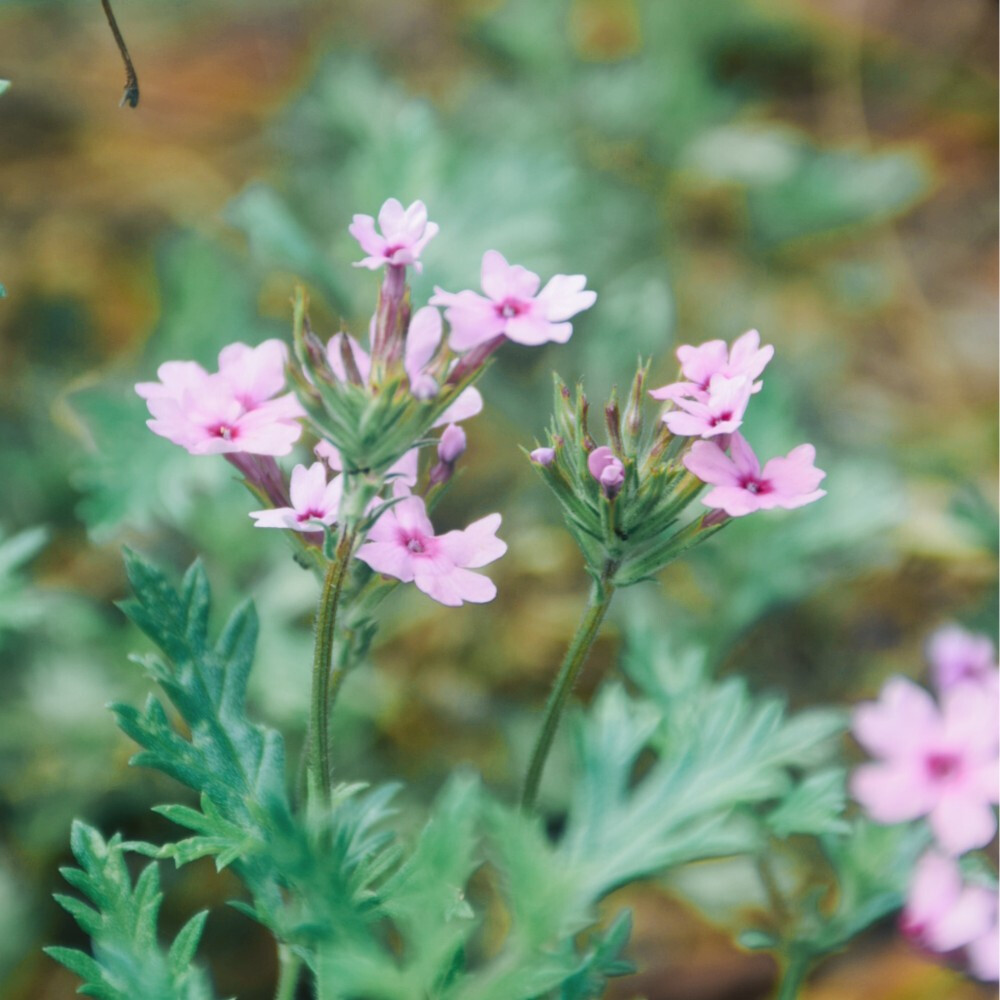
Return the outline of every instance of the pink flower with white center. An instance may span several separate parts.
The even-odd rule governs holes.
[[[928,643],[927,653],[936,687],[940,693],[963,681],[973,681],[980,684],[995,696],[995,692],[1000,688],[996,650],[993,643],[988,636],[970,632],[956,625],[949,625],[941,628],[932,635]]]
[[[593,305],[597,297],[594,291],[586,290],[586,277],[582,275],[556,275],[539,291],[540,279],[538,275],[518,265],[510,265],[498,251],[485,252],[482,263],[481,282],[485,297],[471,290],[452,293],[436,288],[430,304],[446,307],[445,316],[451,328],[450,343],[455,351],[465,351],[501,336],[518,343],[532,346],[551,341],[566,343],[572,334],[571,317]]]
[[[803,444],[791,450],[787,456],[770,459],[762,469],[756,455],[741,434],[734,432],[730,440],[731,457],[714,441],[696,441],[682,460],[686,468],[705,483],[714,486],[702,499],[702,503],[710,508],[722,510],[734,518],[757,511],[776,508],[793,509],[815,501],[825,495],[826,491],[817,488],[826,474],[814,466],[815,450],[811,444]]]
[[[945,955],[961,950],[971,973],[978,978],[987,981],[997,980],[1000,972],[1000,943],[998,939],[996,890],[980,885],[965,883],[957,861],[931,850],[923,856],[916,866],[901,919],[901,931],[920,947]]]
[[[926,816],[940,847],[953,856],[990,843],[998,825],[991,805],[998,801],[998,758],[1000,754],[1000,731],[996,705],[975,684],[961,683],[944,692],[940,708],[927,691],[907,679],[895,676],[885,684],[878,701],[860,705],[854,710],[853,736],[877,761],[859,766],[851,778],[851,793],[876,822],[898,823]]]
[[[588,457],[588,469],[593,477],[599,482],[605,495],[610,498],[614,497],[619,491],[625,479],[625,473],[623,464],[613,453],[610,447],[602,446],[593,450]]]
[[[166,362],[158,370],[161,382],[136,384],[136,393],[145,399],[152,417],[147,424],[154,432],[184,447],[192,454],[245,453],[274,456],[287,454],[302,432],[299,419],[304,413],[293,393],[273,398],[284,388],[287,348],[280,340],[267,340],[254,349],[239,342],[224,348],[219,356],[219,372],[211,374],[195,362]]]
[[[677,408],[667,411],[662,419],[672,433],[679,436],[710,437],[731,433],[740,427],[752,390],[752,384],[744,375],[732,378],[722,375],[713,375],[710,381],[707,396],[702,400],[680,398],[673,400]]]
[[[487,565],[503,555],[508,546],[495,536],[501,522],[500,514],[491,514],[460,530],[436,536],[422,499],[399,490],[396,495],[405,497],[381,515],[356,555],[378,573],[416,584],[419,589],[438,602],[450,606],[458,606],[465,602],[486,603],[496,596],[496,585],[487,577],[471,570]]]
[[[254,518],[256,527],[291,529],[302,532],[314,532],[321,529],[322,525],[333,525],[337,521],[342,490],[342,476],[337,476],[327,482],[326,469],[322,462],[315,462],[311,466],[297,465],[292,471],[290,483],[291,506],[251,512],[249,516]]]
[[[717,374],[729,378],[746,377],[751,383],[751,393],[759,392],[762,387],[762,381],[756,381],[773,356],[774,348],[770,345],[760,346],[760,336],[757,330],[750,330],[737,339],[731,347],[721,340],[713,340],[698,346],[682,345],[676,352],[685,381],[670,384],[650,392],[652,398],[676,400],[687,396],[703,401],[709,393],[711,379]]]
[[[406,339],[404,362],[412,394],[419,399],[431,398],[440,390],[436,382],[425,369],[433,358],[440,343],[442,332],[440,313],[435,308],[423,307],[413,316]],[[327,359],[336,378],[343,383],[349,381],[342,354],[344,348],[340,339],[345,341],[363,382],[368,383],[371,369],[371,357],[352,336],[341,333],[331,338],[327,346]],[[478,414],[483,408],[482,396],[474,386],[466,388],[434,423],[434,427],[460,422]]]
[[[378,214],[378,223],[381,233],[376,230],[376,221],[373,217],[356,213],[348,230],[368,256],[357,262],[354,266],[375,270],[384,265],[402,266],[411,265],[419,274],[423,266],[418,257],[427,244],[439,231],[438,224],[428,221],[426,205],[421,201],[416,201],[406,208],[395,198],[390,198],[383,205]]]

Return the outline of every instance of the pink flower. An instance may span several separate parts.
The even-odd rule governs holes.
[[[921,947],[940,954],[948,954],[962,949],[972,974],[985,981],[997,980],[1000,970],[1000,948],[998,940],[996,891],[985,886],[964,883],[958,862],[931,850],[923,856],[916,867],[901,920],[902,932]]]
[[[450,342],[453,350],[464,351],[503,335],[508,339],[526,345],[537,345],[550,341],[567,342],[572,333],[572,325],[566,320],[595,304],[597,293],[585,289],[586,277],[582,275],[556,275],[539,291],[540,277],[519,265],[510,265],[498,251],[485,252],[482,263],[481,282],[485,297],[471,290],[451,294],[437,287],[430,304],[446,306],[445,316],[451,328]]]
[[[555,449],[550,447],[540,447],[530,452],[529,456],[532,461],[542,466],[547,466],[551,464],[555,457]]]
[[[936,688],[942,693],[959,682],[970,680],[980,683],[992,693],[1000,689],[996,649],[988,636],[972,633],[956,625],[949,625],[939,629],[930,638],[927,651]]]
[[[998,800],[998,759],[1000,736],[996,707],[975,684],[961,683],[944,692],[940,709],[928,692],[907,679],[895,676],[886,683],[877,702],[862,704],[854,712],[853,731],[856,739],[877,761],[858,767],[851,779],[851,792],[873,819],[881,823],[898,823],[926,816],[939,845],[949,854],[957,855],[990,842],[997,828],[991,804]]]
[[[426,207],[422,201],[415,201],[406,210],[396,198],[389,198],[379,211],[378,222],[381,233],[377,232],[374,217],[356,213],[348,231],[359,243],[367,256],[354,265],[375,270],[386,264],[397,266],[412,265],[419,274],[422,268],[419,256],[426,245],[439,231],[438,224],[428,221]]]
[[[268,340],[255,348],[239,343],[229,345],[219,354],[219,372],[211,374],[194,362],[167,362],[157,369],[161,382],[136,384],[136,393],[144,398],[153,418],[146,423],[154,432],[184,447],[193,454],[245,453],[274,456],[288,454],[301,433],[300,418],[304,412],[292,393],[273,398],[284,386],[287,348],[280,340]]]
[[[342,476],[336,476],[328,484],[325,466],[320,462],[315,462],[309,467],[300,464],[293,469],[290,482],[290,492],[291,506],[250,512],[257,527],[282,528],[305,532],[316,531],[320,525],[333,525],[337,521],[342,490]]]
[[[732,433],[740,427],[752,390],[752,383],[744,376],[730,378],[724,375],[715,375],[710,379],[708,392],[704,399],[677,398],[673,401],[677,407],[664,414],[663,419],[671,433],[681,436],[709,437]]]
[[[610,447],[602,446],[593,450],[588,457],[588,469],[593,477],[598,480],[606,496],[613,497],[618,493],[624,481],[625,475],[623,464],[613,453]]]
[[[769,459],[762,471],[758,459],[742,435],[735,431],[730,438],[731,458],[713,441],[696,441],[683,459],[685,467],[705,483],[716,486],[701,499],[706,506],[723,510],[732,517],[745,515],[755,511],[776,508],[793,509],[815,501],[825,495],[825,491],[817,488],[826,473],[814,467],[815,451],[812,445],[804,444],[792,449],[786,457]]]
[[[422,499],[399,490],[396,495],[405,497],[379,517],[356,556],[377,572],[407,582],[414,582],[419,589],[440,603],[456,607],[464,602],[485,603],[496,597],[496,587],[490,579],[470,570],[487,565],[503,555],[507,547],[495,534],[501,522],[500,514],[492,514],[475,522],[465,529],[452,531],[436,537]]]
[[[751,392],[756,394],[762,387],[762,382],[756,380],[772,357],[775,349],[770,345],[760,346],[760,336],[757,330],[750,330],[735,341],[730,349],[723,340],[713,340],[698,346],[682,345],[676,353],[681,365],[681,372],[687,380],[671,384],[651,391],[650,395],[657,399],[677,399],[687,396],[702,400],[707,397],[712,377],[720,374],[729,378],[745,377],[752,383]]]

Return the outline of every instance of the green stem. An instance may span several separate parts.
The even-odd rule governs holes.
[[[311,787],[321,802],[328,799],[332,783],[332,763],[329,720],[333,701],[341,685],[344,670],[338,670],[335,678],[331,669],[338,605],[352,554],[355,530],[347,530],[341,535],[333,561],[328,566],[323,583],[316,617],[310,725],[308,738]]]
[[[610,566],[604,574],[601,584],[595,588],[581,621],[566,653],[546,706],[543,724],[533,751],[521,798],[521,810],[528,811],[534,807],[543,770],[565,705],[594,642],[614,594],[614,588],[609,579],[615,568]]]
[[[274,1000],[294,1000],[302,964],[302,960],[285,945],[279,945],[279,978]]]
[[[809,956],[802,953],[792,953],[784,970],[775,1000],[796,1000],[807,977],[811,963]]]

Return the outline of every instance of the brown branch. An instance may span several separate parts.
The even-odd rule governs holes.
[[[127,105],[134,108],[138,105],[140,94],[137,75],[125,42],[118,25],[110,4],[110,0],[101,0],[108,22],[122,58],[126,72],[126,82],[120,106]]]

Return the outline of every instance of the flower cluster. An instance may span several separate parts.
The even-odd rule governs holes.
[[[995,650],[989,639],[950,625],[936,633],[927,645],[937,697],[905,677],[893,677],[885,684],[878,700],[855,709],[853,729],[856,740],[876,759],[857,768],[851,779],[852,794],[872,818],[881,823],[897,823],[926,817],[937,846],[922,859],[912,882],[902,923],[903,932],[925,948],[945,954],[963,950],[971,972],[982,979],[998,978],[997,909],[996,888],[974,882],[966,884],[956,858],[992,842],[998,827],[993,807],[998,801],[998,766],[1000,762],[1000,726],[997,699],[1000,683]]]
[[[356,214],[349,228],[365,255],[355,266],[384,271],[377,306],[368,328],[368,347],[344,331],[323,343],[311,329],[302,290],[295,295],[294,357],[280,340],[269,340],[254,348],[236,342],[220,352],[218,372],[210,373],[193,361],[171,361],[159,367],[159,381],[135,386],[150,410],[149,428],[195,454],[224,454],[244,475],[250,489],[269,506],[250,513],[257,526],[290,530],[304,547],[319,555],[332,528],[350,539],[355,557],[377,573],[415,585],[439,602],[450,605],[492,600],[496,587],[484,576],[473,572],[500,557],[507,547],[496,536],[501,516],[493,514],[462,530],[436,535],[427,513],[437,491],[452,475],[468,443],[460,423],[482,411],[483,399],[474,385],[490,355],[507,340],[530,345],[566,341],[572,334],[570,319],[596,301],[583,276],[556,275],[539,292],[540,277],[488,250],[482,261],[482,295],[470,290],[450,294],[438,288],[430,304],[412,312],[406,270],[422,270],[421,255],[438,231],[420,200],[407,207],[389,198],[375,217]],[[314,439],[315,462],[294,466],[288,479],[273,459],[290,454],[304,433]],[[429,446],[437,452],[420,486],[421,451]],[[450,328],[446,339],[440,305]]]
[[[703,540],[728,520],[758,510],[801,507],[825,495],[819,484],[826,474],[814,466],[815,449],[806,443],[762,466],[740,431],[749,398],[763,387],[759,378],[774,352],[771,346],[761,347],[759,333],[749,330],[730,347],[721,340],[677,349],[681,379],[648,394],[668,404],[655,428],[647,425],[642,414],[647,367],[639,367],[623,413],[615,394],[604,409],[609,444],[597,446],[587,430],[587,399],[580,390],[574,403],[567,389],[557,381],[556,410],[548,444],[530,451],[530,458],[561,502],[569,526],[595,579],[626,586],[648,578],[687,548]],[[712,486],[701,502],[713,511],[679,529],[675,525],[685,506],[696,497],[705,483]]]
[[[772,459],[763,466],[744,437],[739,432],[751,396],[762,389],[760,377],[775,351],[771,345],[761,346],[759,333],[752,329],[737,339],[730,348],[723,340],[713,340],[696,347],[684,344],[677,351],[682,379],[650,392],[654,398],[671,403],[662,420],[673,435],[698,439],[684,457],[684,466],[703,482],[713,486],[701,502],[732,517],[777,507],[791,509],[813,502],[826,494],[818,486],[826,474],[814,466],[815,449],[806,443],[791,450],[786,456]]]

